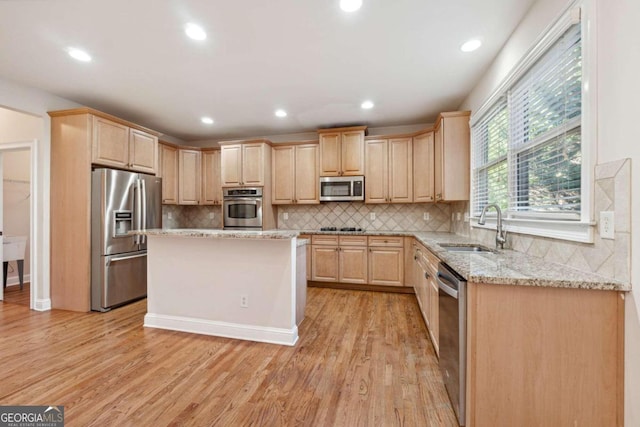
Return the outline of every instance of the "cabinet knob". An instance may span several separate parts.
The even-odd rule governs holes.
[[[429,279],[430,277],[429,273],[427,272],[425,272],[425,279]]]

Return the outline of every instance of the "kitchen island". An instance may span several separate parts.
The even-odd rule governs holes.
[[[147,311],[143,326],[285,345],[294,345],[298,338],[298,325],[303,320],[306,300],[306,254],[304,242],[297,239],[298,232],[278,231],[237,231],[190,229],[151,229],[140,232],[148,238],[148,268]]]

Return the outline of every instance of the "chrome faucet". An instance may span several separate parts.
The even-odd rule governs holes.
[[[502,213],[500,208],[497,204],[493,203],[485,206],[482,211],[478,223],[480,225],[484,225],[485,221],[486,213],[489,208],[494,207],[497,212],[496,248],[504,249],[504,244],[506,243],[506,239],[507,231],[503,230],[502,223]]]

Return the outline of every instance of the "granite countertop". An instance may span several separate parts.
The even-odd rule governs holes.
[[[482,284],[497,284],[523,286],[537,286],[624,291],[630,291],[632,285],[590,272],[581,271],[564,265],[550,262],[537,257],[507,249],[481,253],[461,252],[448,252],[438,244],[443,243],[466,244],[481,244],[469,238],[450,233],[432,232],[367,231],[363,232],[342,232],[338,231],[324,232],[313,230],[299,230],[300,234],[314,235],[321,234],[382,236],[405,236],[414,237],[435,255],[439,259],[448,265],[467,281]]]
[[[129,233],[133,235],[138,234],[150,236],[185,237],[225,239],[291,239],[296,237],[300,234],[298,231],[284,230],[251,231],[249,230],[232,230],[210,229],[148,229],[143,231],[133,231]]]

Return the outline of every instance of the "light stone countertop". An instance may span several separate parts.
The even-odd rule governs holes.
[[[406,232],[390,231],[341,232],[323,232],[315,230],[299,230],[300,234],[309,235],[322,234],[382,236],[405,236],[414,237],[434,254],[438,258],[449,266],[469,282],[485,284],[497,284],[523,286],[536,286],[623,291],[630,291],[632,285],[590,272],[581,271],[561,264],[552,263],[537,257],[506,249],[487,253],[449,252],[439,245],[440,243],[471,244],[483,245],[469,238],[450,233],[410,231]]]
[[[136,235],[135,234],[151,236],[183,237],[202,238],[225,239],[292,239],[301,234],[297,231],[287,230],[271,230],[261,231],[239,230],[205,229],[148,229],[143,231],[132,231],[128,234]]]

